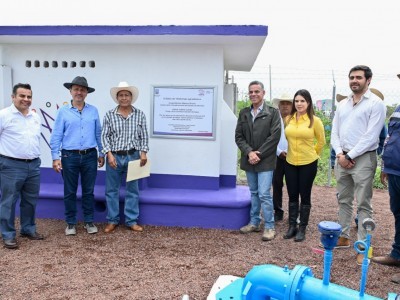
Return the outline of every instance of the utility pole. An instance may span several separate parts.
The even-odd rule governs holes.
[[[272,86],[271,71],[271,65],[269,65],[269,81],[270,87],[269,91],[270,95],[270,103],[272,100]]]
[[[330,117],[331,123],[330,128],[332,131],[332,123],[334,116],[335,101],[336,93],[336,88],[334,72],[332,69],[333,88],[332,95],[332,101]],[[331,176],[332,172],[331,163],[331,156],[332,146],[330,143],[330,149],[328,157],[328,179],[327,186],[331,186]]]

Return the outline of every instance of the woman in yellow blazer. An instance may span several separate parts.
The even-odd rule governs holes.
[[[302,242],[305,238],[305,234],[308,223],[311,207],[311,192],[314,180],[317,173],[318,159],[323,147],[326,143],[324,129],[321,119],[315,116],[313,106],[311,95],[307,90],[303,89],[295,92],[291,113],[285,120],[285,133],[288,143],[288,149],[285,167],[285,174],[287,189],[289,197],[289,229],[283,238],[288,239],[295,237],[295,242]],[[297,228],[297,219],[300,212],[300,221],[299,228]],[[299,195],[301,199],[301,203],[299,207]]]

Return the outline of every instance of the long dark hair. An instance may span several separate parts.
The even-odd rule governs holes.
[[[295,100],[296,96],[300,95],[301,96],[305,99],[308,105],[307,110],[307,114],[310,120],[309,128],[311,128],[313,125],[314,121],[314,117],[315,113],[314,111],[312,99],[311,95],[308,90],[302,89],[296,92],[293,98],[292,109],[291,108],[290,118],[288,118],[288,120],[292,118],[295,114],[297,111],[295,105]]]

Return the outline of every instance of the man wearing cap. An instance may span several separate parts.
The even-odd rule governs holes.
[[[378,148],[379,134],[384,124],[386,113],[386,108],[382,100],[370,91],[369,87],[372,77],[372,72],[370,68],[361,64],[352,68],[349,73],[349,86],[353,93],[339,103],[333,121],[331,137],[331,144],[336,153],[336,160],[335,173],[337,181],[337,186],[339,209],[339,223],[342,227],[342,232],[335,248],[350,248],[350,226],[352,218],[354,197],[357,201],[357,209],[361,225],[365,218],[372,218],[372,207],[371,203],[373,191],[373,181],[377,165],[376,149]],[[358,226],[358,240],[366,240],[366,229],[362,226]],[[363,255],[357,254],[357,264],[362,264]]]
[[[241,152],[240,168],[245,171],[251,196],[250,223],[240,228],[240,232],[245,234],[248,233],[261,231],[261,220],[260,213],[262,208],[265,222],[262,238],[263,241],[269,241],[274,239],[276,235],[274,218],[273,203],[271,192],[272,178],[276,163],[276,150],[281,134],[281,120],[278,109],[268,106],[264,101],[265,92],[263,83],[259,81],[251,81],[248,87],[251,106],[244,108],[240,111],[235,132],[235,141]]]
[[[282,191],[284,183],[283,182],[284,174],[285,176],[284,167],[287,153],[288,143],[285,136],[284,130],[281,130],[281,135],[277,149],[276,153],[277,157],[276,167],[273,174],[273,202],[275,214],[274,217],[275,221],[279,221],[283,220],[284,212],[282,208]],[[293,98],[287,94],[283,94],[280,98],[274,98],[273,101],[274,106],[278,108],[281,116],[281,127],[284,128],[282,119],[284,119],[290,114],[292,106]]]
[[[371,260],[376,263],[384,265],[400,267],[400,189],[400,105],[398,105],[389,119],[388,130],[388,136],[385,142],[382,158],[381,182],[386,186],[388,183],[388,187],[390,199],[390,207],[395,219],[395,234],[391,252],[387,255],[374,257]],[[400,283],[400,273],[398,273],[393,275],[391,280],[396,283]],[[400,78],[400,74],[396,75]]]
[[[90,235],[98,232],[97,227],[93,224],[94,216],[94,187],[97,174],[97,167],[102,167],[104,164],[104,156],[101,152],[102,148],[101,139],[101,126],[98,111],[96,107],[85,102],[88,93],[92,93],[96,89],[89,87],[85,77],[76,76],[71,82],[64,83],[64,87],[70,90],[72,98],[70,103],[61,107],[58,111],[50,141],[51,152],[53,161],[53,169],[57,172],[62,174],[64,182],[64,194],[65,216],[67,224],[65,231],[66,235],[76,235],[77,211],[76,205],[77,199],[77,193],[79,174],[81,178],[82,198],[82,206],[85,228]],[[98,157],[98,150],[100,154]]]
[[[32,103],[32,91],[30,85],[18,83],[13,87],[12,98],[12,103],[9,107],[5,108],[0,111],[0,179],[1,185],[0,220],[0,226],[4,247],[10,249],[14,249],[18,248],[18,244],[16,240],[15,217],[15,208],[18,198],[20,198],[20,236],[25,237],[31,240],[42,240],[45,238],[36,231],[35,216],[35,210],[40,188],[40,147],[41,125],[40,117],[30,107]]]
[[[110,92],[112,99],[118,104],[115,108],[107,112],[104,118],[102,132],[103,153],[106,154],[106,190],[107,214],[108,224],[104,231],[109,234],[114,231],[120,222],[119,213],[119,194],[122,176],[126,174],[129,162],[135,160],[140,160],[140,166],[144,166],[147,162],[148,142],[148,134],[145,115],[142,111],[132,105],[137,100],[139,91],[136,87],[130,85],[126,82],[120,82],[118,86],[111,88]],[[133,180],[126,183],[126,191],[124,209],[125,221],[125,225],[135,232],[140,232],[144,229],[137,224],[139,216],[139,193],[138,180]]]

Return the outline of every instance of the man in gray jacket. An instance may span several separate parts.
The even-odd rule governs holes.
[[[268,106],[264,101],[265,92],[263,83],[256,81],[252,81],[249,85],[249,97],[252,105],[241,110],[239,115],[235,133],[235,140],[241,152],[241,157],[240,168],[246,172],[247,180],[251,195],[251,201],[250,220],[249,224],[239,229],[241,233],[259,232],[261,219],[260,213],[262,207],[265,223],[265,229],[261,240],[268,241],[274,239],[276,234],[275,232],[273,200],[271,194],[271,189],[273,173],[276,163],[276,151],[281,133],[281,123],[278,109]]]

